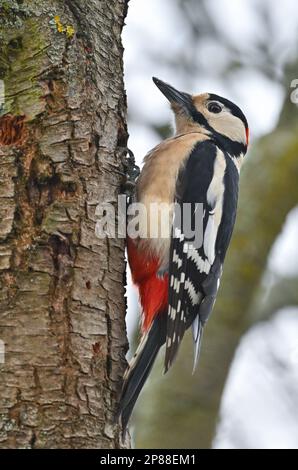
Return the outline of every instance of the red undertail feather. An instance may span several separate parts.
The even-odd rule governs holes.
[[[147,254],[145,251],[138,249],[133,240],[128,238],[127,243],[128,259],[134,284],[138,287],[139,291],[140,300],[143,310],[143,320],[142,327],[144,331],[147,331],[150,327],[155,317],[167,308],[168,298],[168,275],[166,275],[162,278],[158,278],[157,273],[159,269],[159,263],[158,258]]]
[[[249,145],[250,135],[250,131],[248,127],[246,129],[246,140],[247,146]]]

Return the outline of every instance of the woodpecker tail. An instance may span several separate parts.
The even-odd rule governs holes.
[[[197,366],[200,354],[202,338],[203,334],[203,325],[199,316],[197,314],[192,324],[192,329],[194,348],[194,358],[193,369],[192,374],[194,374]]]
[[[140,344],[128,368],[124,377],[124,382],[119,407],[118,415],[121,419],[123,434],[125,433],[128,422],[139,395],[152,368],[156,357],[161,346],[165,343],[166,337],[166,325],[167,317],[164,311],[156,316],[149,330],[143,336]]]

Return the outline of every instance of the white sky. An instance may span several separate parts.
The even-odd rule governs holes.
[[[276,241],[273,247],[268,267],[270,271],[281,276],[298,276],[298,208],[295,208],[289,215],[282,232]]]

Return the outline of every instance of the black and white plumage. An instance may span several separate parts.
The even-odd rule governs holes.
[[[239,174],[235,165],[228,153],[220,149],[212,139],[198,143],[194,148],[178,178],[177,187],[179,195],[175,200],[179,205],[190,204],[193,219],[197,204],[202,204],[203,210],[202,228],[203,234],[202,246],[196,247],[194,242],[186,238],[183,232],[183,220],[176,224],[174,219],[169,268],[169,303],[165,366],[166,372],[174,359],[185,331],[192,324],[195,347],[195,366],[197,361],[203,327],[208,319],[214,305],[222,272],[222,267],[235,222],[237,207]]]
[[[124,431],[135,403],[161,346],[166,342],[165,371],[172,365],[186,330],[192,327],[195,351],[194,370],[197,363],[203,330],[215,303],[227,250],[231,239],[236,217],[240,168],[247,150],[249,135],[247,120],[238,106],[226,99],[214,94],[191,95],[177,90],[170,85],[154,78],[154,82],[170,102],[176,120],[176,135],[160,144],[145,157],[143,168],[137,182],[135,201],[143,205],[144,210],[138,220],[141,235],[133,240],[128,232],[128,257],[133,279],[139,290],[143,313],[143,340],[125,375],[119,407],[119,413]],[[149,233],[157,233],[162,223],[156,215],[161,207],[166,207],[168,224],[166,236],[149,237]],[[195,231],[185,230],[186,225]]]

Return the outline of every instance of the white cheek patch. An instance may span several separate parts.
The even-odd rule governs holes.
[[[245,126],[241,120],[227,111],[223,111],[222,113],[210,118],[209,117],[209,122],[212,128],[217,132],[225,136],[234,141],[242,143],[245,145],[247,144],[247,138]]]

